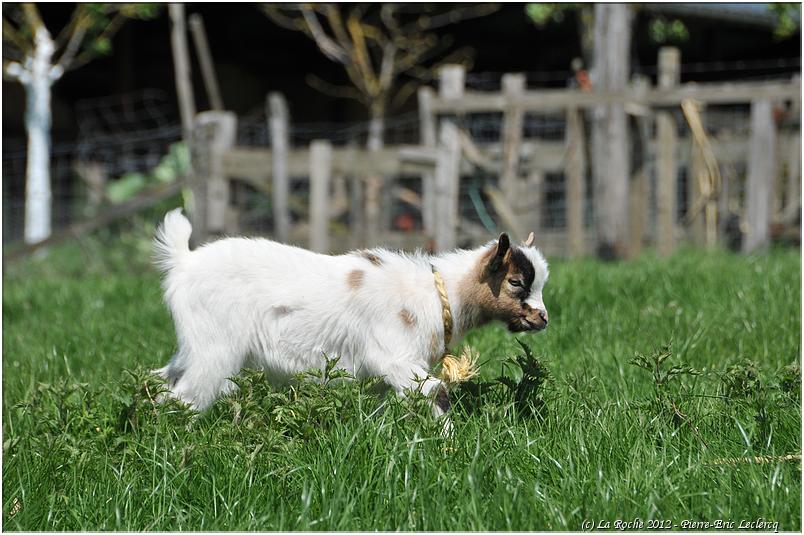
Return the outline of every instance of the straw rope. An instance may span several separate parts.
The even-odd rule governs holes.
[[[469,380],[478,374],[477,355],[471,348],[465,347],[459,357],[449,354],[448,349],[453,333],[453,318],[445,285],[442,275],[433,267],[434,282],[442,305],[442,316],[444,327],[444,352],[442,359],[441,380],[448,384],[455,384]]]

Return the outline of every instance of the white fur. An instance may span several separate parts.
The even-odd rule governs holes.
[[[261,367],[272,381],[280,383],[296,373],[324,365],[324,357],[340,357],[339,365],[358,377],[383,376],[385,382],[399,393],[420,387],[425,394],[436,393],[442,384],[428,374],[444,351],[441,302],[435,289],[431,263],[443,274],[455,320],[455,339],[475,324],[472,318],[462,317],[456,284],[469,272],[489,246],[434,257],[376,249],[369,251],[381,260],[380,267],[355,253],[331,257],[264,239],[225,238],[189,251],[190,224],[178,209],[167,214],[155,242],[156,262],[167,272],[163,283],[166,301],[175,322],[179,350],[167,366],[157,371],[166,378],[173,394],[201,411],[222,394],[235,388],[228,378],[237,375],[244,366]],[[547,265],[536,249],[525,248],[538,274],[533,286],[541,303],[541,290],[547,275]],[[356,289],[347,284],[350,272],[362,271],[362,282]],[[415,317],[414,325],[405,324],[398,313],[404,308]]]

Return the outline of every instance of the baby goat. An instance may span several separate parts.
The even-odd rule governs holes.
[[[220,395],[232,391],[234,385],[229,379],[248,365],[264,369],[268,378],[278,383],[301,371],[323,366],[324,357],[340,357],[338,365],[357,377],[382,376],[385,383],[402,395],[406,389],[419,389],[433,401],[435,414],[440,415],[450,406],[441,382],[428,374],[446,351],[442,301],[433,281],[437,271],[442,277],[451,312],[455,339],[471,329],[494,320],[504,321],[512,332],[545,329],[549,320],[541,294],[549,272],[543,255],[532,246],[532,234],[523,246],[511,245],[507,233],[481,247],[438,255],[408,254],[381,249],[357,251],[338,256],[323,255],[264,239],[225,238],[190,251],[189,242],[192,228],[178,208],[167,214],[155,240],[156,262],[167,273],[163,283],[165,297],[175,323],[179,349],[167,366],[156,371],[166,379],[173,395],[202,411]]]

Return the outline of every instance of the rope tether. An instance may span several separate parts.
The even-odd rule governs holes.
[[[455,384],[469,380],[478,373],[476,362],[478,356],[470,348],[465,347],[459,358],[448,353],[448,347],[451,341],[453,332],[453,318],[444,281],[439,271],[432,267],[435,285],[442,305],[442,316],[444,327],[444,352],[442,359],[441,379],[448,384]]]

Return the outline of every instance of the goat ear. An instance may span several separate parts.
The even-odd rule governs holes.
[[[502,233],[499,237],[491,258],[487,266],[487,270],[490,272],[496,272],[502,266],[503,260],[510,247],[510,240],[507,233]]]
[[[525,246],[529,247],[533,245],[535,238],[534,232],[530,232],[530,233],[524,243]]]

